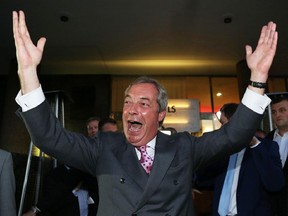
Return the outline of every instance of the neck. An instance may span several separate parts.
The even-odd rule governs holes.
[[[286,127],[282,127],[284,128],[278,128],[278,132],[280,136],[283,136],[287,131],[288,133],[288,128]]]

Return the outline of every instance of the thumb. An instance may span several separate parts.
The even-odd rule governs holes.
[[[253,54],[252,53],[252,47],[248,45],[245,46],[246,52],[246,56]]]
[[[41,50],[43,52],[46,41],[46,38],[43,37],[39,39],[37,43],[37,48]]]

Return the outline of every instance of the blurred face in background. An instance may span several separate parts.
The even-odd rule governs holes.
[[[87,125],[87,130],[88,136],[92,138],[93,137],[95,136],[98,131],[98,127],[99,121],[97,120],[94,120],[90,121]]]
[[[222,126],[226,124],[228,121],[229,123],[229,120],[222,111],[219,119],[219,120]]]
[[[272,118],[274,123],[280,132],[284,133],[288,131],[288,100],[283,100],[277,103],[273,104],[272,105]],[[279,133],[282,135],[284,134]]]
[[[118,130],[117,124],[107,123],[106,122],[103,126],[102,131],[105,132],[109,132],[109,131],[113,132],[117,132]]]

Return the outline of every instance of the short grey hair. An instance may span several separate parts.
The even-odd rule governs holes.
[[[158,92],[157,101],[159,108],[158,112],[166,111],[168,104],[168,95],[166,89],[156,80],[152,78],[145,76],[141,76],[135,80],[126,88],[125,93],[125,97],[128,93],[128,92],[133,85],[140,84],[144,84],[146,83],[154,85]]]

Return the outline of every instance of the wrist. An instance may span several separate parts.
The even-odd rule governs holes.
[[[248,89],[249,89],[254,92],[261,95],[264,95],[265,91],[265,89],[261,88],[257,88],[250,85],[248,85]]]
[[[257,82],[263,82],[263,83],[267,82],[268,78],[268,71],[267,74],[259,71],[254,71],[256,70],[252,71],[251,70],[250,80]]]
[[[258,82],[251,80],[249,81],[249,85],[256,88],[265,89],[267,87],[267,83],[265,82]]]
[[[248,88],[253,91],[259,94],[264,95],[266,87],[267,87],[267,83],[266,82],[254,81],[252,78],[249,82]]]

